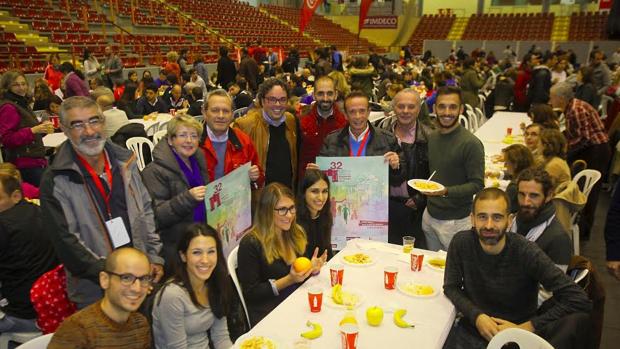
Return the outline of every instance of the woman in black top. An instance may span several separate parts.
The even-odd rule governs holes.
[[[331,232],[333,224],[333,218],[331,214],[330,191],[330,183],[328,178],[322,171],[314,169],[308,169],[301,184],[299,194],[297,198],[298,218],[298,224],[305,230],[307,239],[306,251],[304,255],[309,258],[313,255],[315,248],[323,254],[327,253],[327,258],[330,259],[333,255],[331,240]]]

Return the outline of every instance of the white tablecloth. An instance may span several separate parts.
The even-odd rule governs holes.
[[[129,122],[134,123],[139,123],[143,125],[146,131],[147,130],[154,124],[157,123],[161,123],[169,121],[173,118],[171,114],[163,113],[159,113],[156,120],[153,120],[149,118],[149,120],[145,120],[142,118],[134,119],[130,119]],[[152,134],[147,134],[147,136],[152,136]]]
[[[526,113],[504,112],[496,112],[491,119],[490,119],[479,128],[474,134],[483,142],[485,150],[485,155],[489,156],[501,154],[502,149],[508,146],[508,144],[502,142],[505,136],[506,136],[507,128],[512,128],[512,136],[522,136],[522,132],[520,128],[521,123],[529,124],[531,122]]]
[[[47,134],[47,135],[43,137],[43,143],[45,147],[57,148],[55,147],[57,147],[64,142],[67,138],[64,133],[60,132],[59,133]]]
[[[361,251],[370,255],[378,262],[368,267],[355,267],[344,264],[343,290],[350,288],[362,294],[364,298],[363,302],[355,311],[359,327],[358,349],[381,348],[441,348],[450,330],[456,314],[454,306],[442,293],[443,272],[434,270],[424,265],[421,272],[411,272],[407,254],[402,253],[402,247],[385,243],[356,239],[348,242],[345,249],[332,258],[319,275],[309,279],[249,332],[248,336],[261,335],[272,337],[288,348],[301,338],[300,333],[308,330],[305,324],[307,320],[322,324],[324,334],[319,338],[311,341],[311,349],[341,349],[339,324],[346,310],[333,308],[326,304],[326,299],[331,293],[329,274],[329,264],[342,262],[340,258],[345,255]],[[407,296],[397,290],[385,290],[383,282],[383,270],[386,265],[398,266],[398,281],[414,281],[434,285],[440,294],[430,298],[415,298]],[[306,289],[316,285],[323,288],[323,305],[320,313],[310,313]],[[376,304],[384,309],[384,318],[380,327],[372,327],[367,324],[365,313],[367,308]],[[393,322],[393,313],[386,310],[404,307],[408,312],[404,319],[416,325],[414,329],[397,327]],[[428,254],[425,258],[436,253],[431,251],[417,250]]]

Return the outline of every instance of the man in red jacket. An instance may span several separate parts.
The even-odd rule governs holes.
[[[316,102],[308,113],[302,117],[300,122],[301,146],[299,158],[299,180],[303,179],[306,167],[308,163],[315,163],[316,156],[318,155],[323,143],[325,137],[332,131],[342,128],[347,125],[346,117],[338,108],[335,103],[338,96],[333,79],[327,76],[322,76],[314,83],[314,98]]]
[[[264,184],[264,173],[260,167],[257,153],[249,136],[240,130],[231,128],[230,125],[233,119],[232,108],[232,99],[224,89],[217,89],[208,94],[203,106],[203,113],[205,121],[205,129],[200,143],[205,155],[209,177],[209,181],[219,178],[248,162],[252,164],[248,174],[251,181],[253,189],[257,189]]]

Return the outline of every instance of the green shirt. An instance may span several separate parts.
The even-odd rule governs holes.
[[[428,141],[429,162],[430,172],[437,171],[432,179],[446,186],[448,191],[446,197],[428,197],[428,212],[434,219],[449,220],[462,219],[470,214],[473,196],[484,187],[484,148],[480,140],[469,131],[460,125],[449,134],[434,133],[429,136]]]

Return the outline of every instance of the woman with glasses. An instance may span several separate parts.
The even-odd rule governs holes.
[[[222,250],[222,244],[216,230],[204,224],[192,224],[184,229],[174,256],[174,273],[171,277],[155,296],[152,309],[154,343],[156,348],[177,349],[201,349],[210,347],[209,336],[215,349],[231,348],[232,344],[229,336],[226,316],[229,310],[228,273]]]
[[[296,209],[293,192],[288,188],[279,183],[271,183],[265,187],[259,199],[253,220],[254,224],[250,231],[241,240],[238,252],[238,268],[237,272],[252,325],[256,324],[277,306],[314,272],[318,272],[325,261],[317,256],[317,251],[312,257],[312,267],[306,271],[296,272],[292,265],[296,258],[304,255],[307,244],[306,233],[296,222]]]
[[[544,169],[550,176],[553,182],[554,188],[554,203],[556,207],[556,216],[567,232],[572,231],[571,214],[583,208],[586,202],[586,198],[581,192],[579,188],[572,180],[570,169],[566,161],[567,143],[566,139],[562,133],[556,129],[544,129],[541,133],[541,140],[544,160],[543,165]]]
[[[53,125],[49,120],[39,123],[36,116],[31,108],[31,100],[29,88],[25,75],[21,72],[15,70],[4,73],[0,79],[0,139],[5,152],[5,161],[11,162],[20,170],[23,180],[39,188],[42,173],[47,165],[45,155],[45,148],[42,140],[44,135],[55,132]]]
[[[298,215],[298,224],[306,231],[307,245],[304,255],[310,259],[315,253],[315,248],[325,258],[330,259],[333,255],[331,240],[331,232],[333,224],[333,219],[331,211],[330,192],[330,183],[328,178],[322,171],[313,169],[307,169],[301,183],[297,199]]]
[[[177,244],[179,232],[183,231],[190,224],[195,222],[204,223],[206,219],[206,213],[204,201],[205,193],[205,185],[208,181],[206,163],[202,153],[196,154],[202,130],[200,123],[191,117],[179,116],[169,121],[167,129],[167,137],[158,142],[152,154],[153,161],[147,165],[142,173],[143,181],[153,200],[155,219],[163,245],[162,253],[166,261],[165,270],[165,275],[169,275],[171,271],[169,262],[176,256],[175,248]]]

